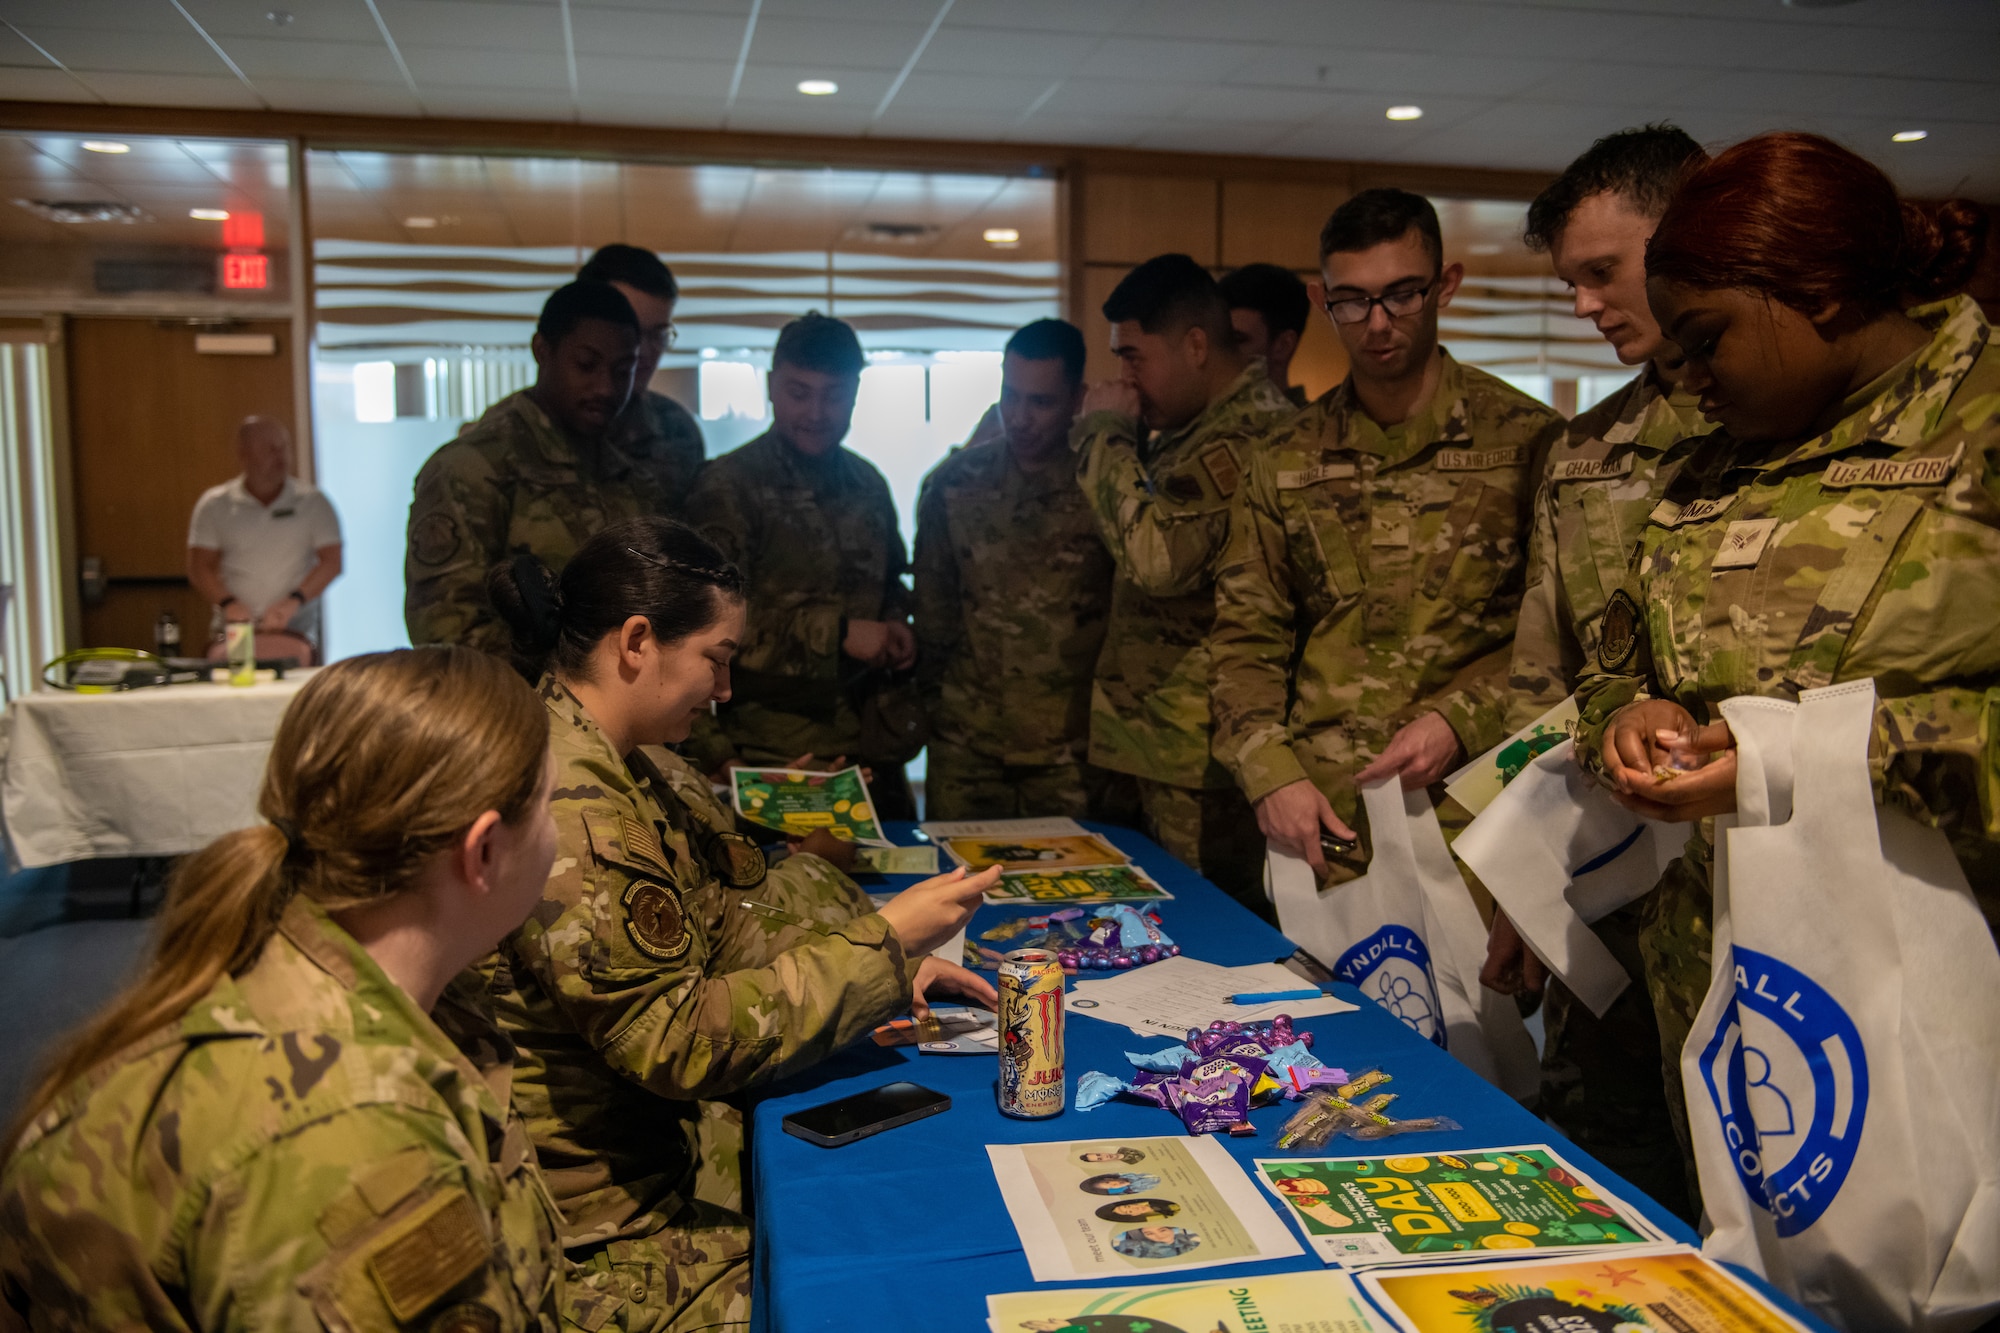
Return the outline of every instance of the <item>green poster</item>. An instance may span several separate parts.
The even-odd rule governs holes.
[[[872,801],[860,767],[850,767],[833,773],[783,769],[731,769],[733,802],[738,813],[750,821],[798,838],[820,829],[846,841],[885,846],[890,846],[876,818]]]
[[[1457,1252],[1575,1251],[1656,1242],[1663,1237],[1627,1204],[1597,1188],[1544,1145],[1459,1152],[1323,1159],[1259,1159],[1256,1163],[1263,1184],[1292,1209],[1324,1261],[1350,1267],[1415,1262]]]
[[[1168,900],[1173,896],[1135,868],[1128,866],[1106,866],[1056,871],[1003,873],[1001,879],[984,895],[987,903],[1089,903]]]

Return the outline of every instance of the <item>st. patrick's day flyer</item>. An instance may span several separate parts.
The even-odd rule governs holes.
[[[738,768],[730,771],[733,803],[738,813],[752,822],[799,838],[820,829],[845,841],[884,847],[891,846],[874,814],[873,804],[861,768],[852,766],[832,773],[800,770]]]
[[[1597,1187],[1544,1144],[1463,1152],[1318,1159],[1257,1159],[1261,1181],[1296,1214],[1322,1260],[1351,1268],[1422,1262],[1469,1252],[1560,1250],[1572,1253],[1662,1242],[1667,1238],[1627,1204]]]
[[[1036,1281],[1112,1279],[1299,1255],[1303,1251],[1289,1229],[1223,1147],[1207,1138],[1162,1137],[987,1146],[994,1173]]]

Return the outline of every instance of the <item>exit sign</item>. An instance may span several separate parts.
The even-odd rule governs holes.
[[[222,256],[222,285],[224,289],[239,290],[263,290],[269,286],[269,260],[266,254],[242,254],[230,253]]]

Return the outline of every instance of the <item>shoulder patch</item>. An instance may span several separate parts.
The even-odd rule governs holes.
[[[475,1302],[462,1302],[447,1307],[430,1321],[427,1333],[498,1333],[502,1326],[499,1314],[488,1306]]]
[[[747,836],[732,832],[721,832],[716,835],[716,870],[723,882],[733,888],[742,889],[753,888],[767,878],[768,862],[763,850]]]
[[[418,520],[410,532],[410,552],[419,565],[438,566],[445,564],[457,555],[462,542],[460,531],[455,519],[447,513],[433,512]]]
[[[626,914],[625,928],[633,944],[646,956],[665,962],[676,961],[687,953],[691,941],[679,893],[670,886],[646,880],[634,880],[625,890],[622,899]]]
[[[1356,474],[1356,465],[1351,462],[1333,462],[1297,470],[1281,470],[1276,473],[1275,485],[1278,490],[1302,489],[1329,480],[1353,478]]]
[[[489,1247],[477,1205],[463,1189],[452,1189],[429,1200],[391,1230],[391,1238],[368,1257],[366,1268],[397,1321],[409,1322],[481,1269],[489,1258]]]
[[[1822,485],[1827,488],[1925,486],[1942,485],[1953,477],[1965,449],[1962,442],[1950,455],[1902,460],[1844,460],[1831,463],[1822,477]]]
[[[1232,497],[1240,481],[1240,471],[1233,451],[1226,445],[1218,445],[1200,455],[1201,464],[1224,498]]]
[[[1161,490],[1171,498],[1184,503],[1191,503],[1201,500],[1204,494],[1203,489],[1198,479],[1186,472],[1177,472],[1165,478],[1161,484]]]
[[[1520,465],[1528,460],[1525,445],[1516,444],[1488,449],[1440,449],[1436,455],[1436,467],[1442,471],[1480,471]]]
[[[1621,671],[1630,663],[1637,650],[1641,620],[1639,609],[1634,599],[1627,590],[1620,588],[1612,594],[1601,619],[1598,655],[1600,667],[1607,671]]]
[[[665,873],[671,873],[672,868],[658,833],[654,827],[628,814],[622,821],[625,846],[628,855]]]

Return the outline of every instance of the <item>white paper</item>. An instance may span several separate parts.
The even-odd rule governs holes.
[[[1244,1023],[1267,1021],[1282,1012],[1298,1019],[1354,1011],[1358,1006],[1326,994],[1315,1000],[1291,1000],[1244,1006],[1229,1004],[1229,997],[1237,993],[1304,989],[1312,984],[1277,962],[1226,968],[1180,955],[1107,978],[1077,981],[1065,1003],[1070,1012],[1125,1026],[1138,1033],[1184,1038],[1189,1028],[1203,1028],[1218,1018]]]
[[[1211,1138],[1179,1136],[986,1146],[997,1182],[1036,1282],[1166,1275],[1183,1270],[1264,1261],[1304,1254],[1288,1225],[1225,1148]],[[1150,1215],[1116,1217],[1116,1208],[1152,1205]],[[1170,1253],[1145,1253],[1147,1240],[1171,1243]]]
[[[924,835],[934,841],[952,837],[1045,837],[1086,835],[1089,831],[1075,820],[1067,817],[1044,817],[1038,818],[991,820],[941,821],[920,823],[918,827]]]

